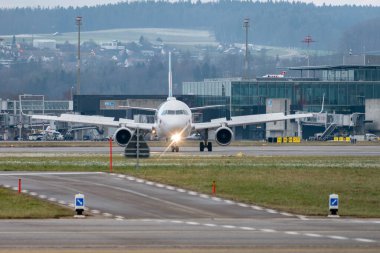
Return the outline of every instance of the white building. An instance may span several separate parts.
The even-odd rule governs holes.
[[[56,48],[56,40],[40,39],[34,39],[33,42],[33,47],[35,48],[42,49],[46,49],[55,50]]]

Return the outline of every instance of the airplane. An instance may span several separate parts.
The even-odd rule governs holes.
[[[279,74],[268,74],[261,77],[265,78],[284,78],[286,73],[286,71],[283,71]]]
[[[203,139],[199,145],[199,149],[202,153],[206,148],[210,153],[212,150],[212,143],[209,139],[208,134],[210,130],[215,130],[215,139],[216,143],[222,146],[229,145],[233,137],[233,131],[230,129],[235,126],[242,126],[293,119],[297,119],[313,117],[313,113],[286,115],[283,113],[276,113],[252,115],[240,116],[232,117],[228,120],[225,118],[214,119],[209,122],[198,123],[192,122],[192,111],[210,108],[220,107],[222,105],[215,105],[191,108],[183,102],[173,97],[172,90],[171,54],[169,51],[169,71],[168,76],[169,90],[168,99],[157,108],[148,108],[128,106],[122,106],[122,108],[129,109],[135,109],[151,111],[155,112],[155,123],[138,123],[133,120],[121,118],[117,120],[113,117],[93,116],[66,114],[59,116],[35,115],[29,115],[34,119],[78,123],[118,127],[113,136],[113,139],[119,146],[126,147],[128,143],[136,132],[143,133],[149,133],[158,138],[164,138],[171,141],[170,145],[172,152],[179,152],[179,143],[187,137],[196,132],[201,133]]]

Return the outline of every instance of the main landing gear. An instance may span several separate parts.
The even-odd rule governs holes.
[[[212,142],[204,141],[206,142],[200,142],[200,152],[204,152],[204,150],[206,147],[208,151],[211,152],[212,152]]]
[[[199,143],[201,144],[199,145],[200,149],[200,152],[204,152],[204,150],[206,147],[208,151],[211,152],[212,152],[212,142],[209,142],[208,139],[208,129],[206,129],[204,133],[204,141]]]

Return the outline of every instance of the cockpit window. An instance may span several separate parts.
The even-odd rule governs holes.
[[[162,115],[188,115],[188,112],[185,110],[164,110],[162,113]]]
[[[175,115],[176,113],[176,111],[174,110],[166,110],[164,111],[163,111],[162,115]]]

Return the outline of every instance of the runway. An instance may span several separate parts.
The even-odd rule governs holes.
[[[304,217],[254,205],[250,205],[195,192],[119,174],[99,173],[72,173],[0,172],[0,185],[7,188],[16,187],[18,178],[23,179],[24,193],[67,206],[73,207],[74,194],[81,192],[86,196],[87,213],[92,216],[84,220],[78,219],[48,220],[0,220],[0,248],[28,247],[43,248],[130,248],[137,249],[184,248],[229,249],[233,250],[262,247],[267,249],[276,248],[298,249],[329,248],[345,251],[380,249],[380,219],[336,219]]]
[[[380,156],[380,145],[370,145],[366,146],[362,145],[309,145],[295,144],[293,145],[282,145],[252,146],[219,146],[215,145],[212,152],[199,152],[198,147],[180,147],[180,152],[178,153],[166,152],[166,154],[179,156],[183,155],[200,156],[218,156],[235,155],[239,153],[250,156],[335,156]],[[43,155],[50,156],[58,154],[76,155],[81,154],[109,154],[109,147],[2,147],[0,150],[0,155],[18,155],[20,154],[31,155],[35,154],[41,156]],[[150,149],[152,155],[160,155],[164,153],[166,147],[151,147]],[[123,154],[124,149],[121,147],[114,147],[113,150],[114,154]]]

